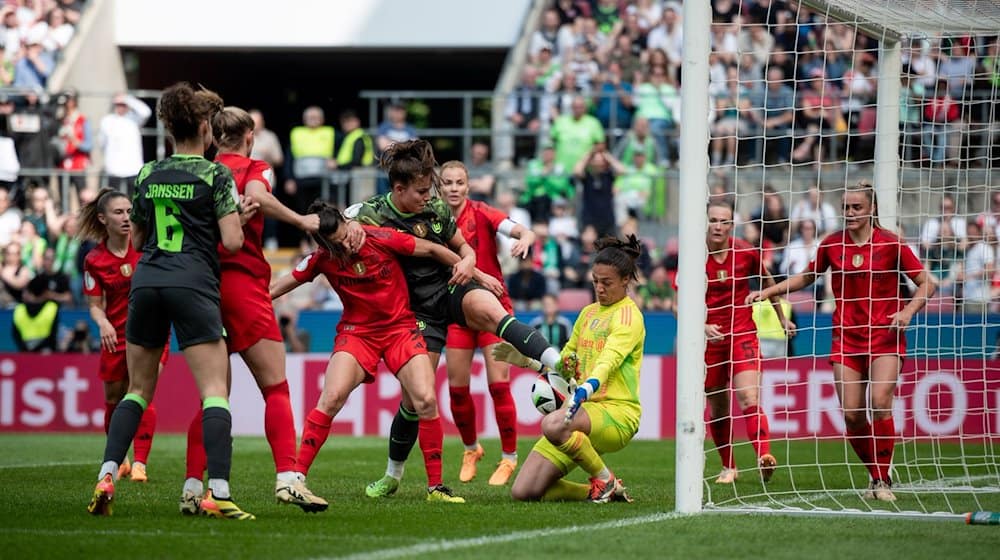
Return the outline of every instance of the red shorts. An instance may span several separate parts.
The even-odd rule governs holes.
[[[124,348],[112,353],[102,350],[100,355],[99,366],[99,378],[105,383],[121,381],[128,379],[128,373],[126,353]],[[165,366],[169,357],[169,343],[164,348],[160,358],[160,364]]]
[[[490,345],[499,343],[504,340],[494,333],[482,331],[476,331],[467,327],[452,323],[448,328],[446,346],[459,349],[469,349],[484,348]],[[508,314],[513,315],[514,313],[512,303],[506,291],[499,299],[501,304]]]
[[[284,342],[273,309],[267,283],[242,272],[234,271],[224,271],[221,276],[222,280],[220,288],[222,321],[225,329],[227,346],[230,353],[242,352],[263,339]]]
[[[855,341],[844,341],[842,333],[838,329],[834,331],[831,346],[830,363],[834,364],[838,363],[862,374],[867,374],[873,360],[879,356],[894,355],[905,360],[906,350],[906,338],[902,333],[898,333],[885,329],[879,329],[871,333],[871,338],[860,344]]]
[[[503,339],[493,333],[484,331],[478,331],[452,323],[448,328],[446,347],[460,349],[470,349],[483,348],[503,341]]]
[[[364,383],[372,383],[380,359],[384,360],[389,370],[395,374],[415,356],[427,354],[427,348],[418,328],[414,325],[369,331],[350,326],[350,330],[339,331],[335,338],[333,353],[346,352],[352,355],[366,372]]]
[[[705,352],[706,374],[704,388],[710,389],[728,386],[731,376],[746,371],[761,371],[761,359],[758,339],[755,333],[737,334],[718,343],[707,343]]]

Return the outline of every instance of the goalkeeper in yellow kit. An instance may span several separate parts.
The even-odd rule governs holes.
[[[636,261],[642,248],[634,235],[626,241],[608,237],[599,241],[591,274],[597,301],[582,310],[574,326],[570,340],[562,350],[562,374],[571,380],[572,396],[561,409],[548,414],[542,421],[543,436],[535,445],[520,470],[512,486],[512,497],[517,500],[588,500],[594,502],[631,501],[622,483],[603,462],[602,455],[623,449],[637,432],[641,414],[639,399],[639,382],[645,332],[642,313],[627,293],[630,282],[636,278]],[[497,358],[524,367],[539,366],[536,362],[521,355],[508,344],[500,344],[493,353]],[[590,485],[568,481],[564,477],[578,465],[590,475]]]

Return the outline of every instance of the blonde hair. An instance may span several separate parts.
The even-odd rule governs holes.
[[[230,150],[241,147],[245,134],[254,130],[254,122],[249,113],[241,108],[233,106],[227,106],[221,111],[215,114],[212,120],[213,134],[215,142],[220,150]]]
[[[467,180],[469,175],[468,170],[465,164],[458,160],[451,160],[444,163],[440,166],[440,173],[442,173],[448,169],[461,169],[465,174]]]
[[[877,195],[874,186],[867,179],[861,179],[854,185],[848,185],[845,189],[845,194],[857,192],[864,194],[872,206],[871,222],[873,227],[883,229],[878,219],[878,210]]]

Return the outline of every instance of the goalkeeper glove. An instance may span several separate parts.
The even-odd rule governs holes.
[[[576,388],[570,402],[570,406],[567,408],[564,420],[564,424],[569,424],[579,409],[583,402],[589,399],[599,386],[598,379],[590,378]]]
[[[580,366],[578,357],[575,352],[571,352],[561,359],[557,368],[557,372],[567,381],[574,381],[580,377]]]
[[[509,363],[516,366],[541,372],[543,365],[537,360],[527,357],[522,354],[508,342],[502,342],[495,345],[492,351],[493,358],[497,360]]]

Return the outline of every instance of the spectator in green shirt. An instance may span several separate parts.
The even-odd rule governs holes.
[[[620,228],[629,216],[639,219],[645,212],[646,205],[662,173],[654,164],[650,163],[644,151],[634,151],[632,160],[625,165],[624,173],[618,176],[615,180],[613,189],[616,221]]]
[[[528,210],[531,216],[532,222],[547,222],[551,216],[552,200],[558,197],[572,199],[574,190],[570,181],[568,170],[555,160],[555,150],[550,144],[542,148],[540,157],[533,159],[528,162],[525,174],[525,189],[519,200],[519,205]]]
[[[605,141],[604,128],[594,116],[587,114],[587,99],[581,95],[576,95],[571,102],[571,114],[558,116],[553,123],[551,131],[551,139],[555,149],[555,159],[565,169],[572,169],[583,156],[591,152],[594,146]]]

